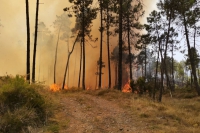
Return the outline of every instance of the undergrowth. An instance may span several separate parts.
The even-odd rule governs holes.
[[[47,121],[47,118],[50,113],[48,109],[50,105],[46,99],[40,94],[38,90],[43,88],[39,85],[29,85],[22,77],[18,76],[14,77],[16,78],[6,78],[6,80],[0,87],[0,132],[5,133],[12,133],[31,132],[28,130],[39,128],[45,125]]]

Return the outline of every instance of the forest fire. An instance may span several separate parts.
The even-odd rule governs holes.
[[[122,90],[122,92],[127,93],[131,93],[132,91],[132,89],[128,81],[124,86]]]
[[[60,91],[61,89],[61,85],[56,84],[52,84],[51,86],[50,84],[50,90],[54,92]],[[64,88],[65,89],[67,90],[68,87],[65,85]]]

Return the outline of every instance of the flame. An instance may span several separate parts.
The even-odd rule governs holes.
[[[122,90],[122,92],[127,93],[133,92],[132,91],[132,89],[128,81],[124,86]]]
[[[50,85],[50,90],[54,92],[56,92],[60,90],[61,89],[60,85],[55,84],[51,84],[53,85]]]
[[[60,91],[61,89],[61,85],[56,84],[52,84],[51,86],[50,84],[50,90],[54,92]],[[68,89],[67,85],[65,85],[64,88],[66,91]]]

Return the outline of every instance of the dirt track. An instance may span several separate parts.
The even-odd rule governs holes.
[[[114,101],[110,101],[103,98],[99,96],[94,96],[87,94],[83,94],[79,95],[72,95],[61,98],[60,102],[63,108],[63,110],[66,116],[64,117],[69,120],[68,127],[64,130],[60,131],[63,133],[119,133],[117,132],[124,133],[136,133],[137,131],[134,122],[135,124],[134,118],[131,117],[130,112],[130,111],[125,110],[121,107]]]

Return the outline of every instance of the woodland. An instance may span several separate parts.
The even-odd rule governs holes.
[[[44,22],[38,21],[40,2],[41,1],[37,0],[35,12],[35,21],[33,51],[31,48],[31,41],[29,5],[29,0],[26,0],[26,42],[26,72],[25,76],[18,75],[16,76],[0,76],[0,132],[4,133],[23,132],[130,132],[198,132],[200,127],[200,116],[197,111],[200,107],[198,103],[200,94],[200,60],[199,56],[200,28],[200,0],[160,0],[156,3],[157,9],[152,11],[148,16],[144,25],[140,20],[144,17],[145,11],[143,0],[69,0],[70,6],[63,7],[64,14],[56,16],[53,26],[56,30],[56,34],[52,34]],[[56,39],[56,43],[48,46],[52,52],[52,74],[51,78],[54,83],[46,85],[42,82],[38,81],[36,75],[41,72],[36,70],[37,65],[38,47],[38,43],[42,43],[43,37],[47,40],[46,44],[52,42],[52,38]],[[91,68],[87,62],[89,59],[87,52],[89,46],[99,54],[94,66],[95,72],[92,77],[89,68]],[[67,42],[68,46],[67,56],[61,58],[65,65],[63,70],[60,74],[59,57],[60,44],[61,40]],[[78,70],[76,78],[69,77],[69,73],[75,66]],[[75,59],[73,56],[76,52],[80,55],[78,63],[74,66],[70,66]],[[178,51],[183,54],[184,60],[178,61],[175,57]],[[94,29],[94,21],[99,21],[99,29]],[[88,86],[88,80],[95,81],[95,86]],[[71,22],[75,23],[73,29],[69,26]],[[99,33],[98,37],[93,36],[93,32]],[[76,82],[72,87],[67,84]],[[69,43],[69,38],[74,41]],[[113,44],[115,39],[118,44]],[[103,78],[107,80],[105,85]],[[107,123],[107,127],[102,123]],[[85,77],[89,75],[89,79]],[[91,54],[91,57],[96,56]]]

